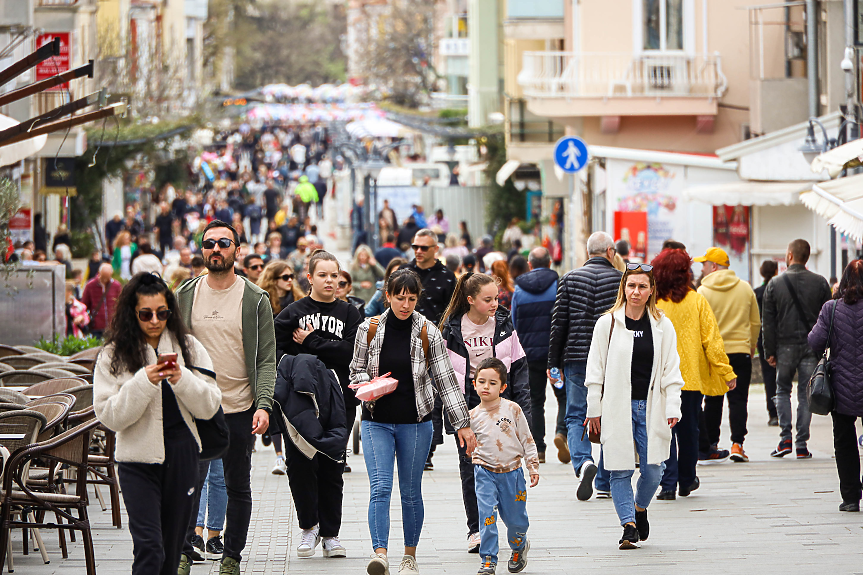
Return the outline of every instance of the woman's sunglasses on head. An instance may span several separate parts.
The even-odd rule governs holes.
[[[228,238],[221,238],[217,240],[210,239],[206,239],[202,241],[202,246],[204,249],[213,250],[217,244],[221,249],[228,249],[234,243],[232,239]]]
[[[637,271],[650,272],[653,270],[653,266],[648,264],[640,263],[628,263],[626,267],[628,271]]]
[[[137,313],[139,319],[144,322],[148,322],[152,320],[154,314],[153,310],[148,310],[139,310]],[[167,309],[163,309],[156,312],[155,313],[156,316],[159,321],[166,321],[171,315],[171,310]]]

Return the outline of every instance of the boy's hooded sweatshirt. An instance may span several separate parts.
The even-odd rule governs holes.
[[[698,292],[706,298],[714,313],[727,354],[738,353],[748,354],[755,348],[761,327],[760,314],[756,296],[750,285],[740,280],[731,269],[722,269],[714,272],[703,278]]]

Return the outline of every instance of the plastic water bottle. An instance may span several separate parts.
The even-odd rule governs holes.
[[[561,377],[560,368],[555,367],[550,370],[550,374],[552,379],[552,383],[555,388],[560,389],[563,387],[564,383]]]

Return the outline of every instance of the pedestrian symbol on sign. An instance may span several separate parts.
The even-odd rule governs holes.
[[[556,165],[566,172],[573,173],[580,171],[587,164],[589,156],[586,143],[579,138],[573,137],[563,137],[555,144],[554,157]]]

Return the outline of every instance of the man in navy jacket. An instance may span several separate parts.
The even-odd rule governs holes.
[[[546,397],[546,387],[548,380],[546,370],[552,317],[559,275],[549,268],[551,260],[548,250],[539,246],[530,252],[528,264],[531,270],[517,278],[511,305],[511,315],[517,334],[526,354],[531,401],[531,417],[528,422],[539,453],[540,462],[544,462],[546,449],[544,408]],[[552,386],[558,405],[555,435],[555,444],[558,449],[558,459],[564,463],[570,463],[570,457],[566,438],[567,430],[564,420],[566,409],[566,388]]]

